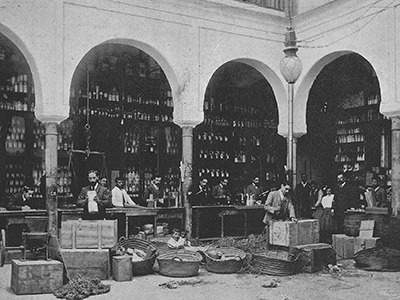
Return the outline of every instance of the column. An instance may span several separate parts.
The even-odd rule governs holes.
[[[58,215],[57,210],[58,206],[57,199],[57,187],[56,183],[57,177],[58,157],[57,146],[58,140],[57,123],[53,122],[45,122],[46,131],[45,136],[45,160],[46,182],[46,206],[48,213],[49,219],[48,228],[48,232],[52,235],[57,236],[58,224]]]
[[[187,238],[190,239],[192,235],[192,208],[188,198],[188,192],[192,184],[193,155],[193,126],[182,126],[182,166],[183,170],[181,170],[183,175],[183,181],[182,190],[183,202],[185,210],[185,229],[187,232]]]
[[[391,171],[392,193],[392,204],[393,214],[397,216],[400,212],[400,117],[391,117],[392,125],[392,167]]]

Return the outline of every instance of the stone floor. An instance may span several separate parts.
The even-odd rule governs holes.
[[[355,300],[376,299],[389,300],[400,299],[400,272],[374,272],[366,271],[355,268],[353,260],[343,260],[338,262],[343,265],[340,271],[333,273],[327,271],[311,274],[302,273],[291,276],[278,277],[263,275],[239,274],[216,274],[207,272],[204,267],[200,267],[199,276],[188,278],[172,278],[154,274],[135,278],[128,282],[119,282],[108,280],[102,282],[111,285],[110,293],[90,297],[90,299],[138,299],[145,300],[150,299],[154,300],[201,299],[209,300],[218,299],[240,300],[244,299],[265,300],[269,299],[286,300],[320,299],[327,300]],[[0,299],[4,300],[21,299],[57,299],[52,294],[40,295],[15,295],[10,288],[11,274],[11,265],[7,264],[0,271]],[[262,286],[272,281],[277,282],[277,288],[266,288]],[[166,288],[164,284],[174,281],[172,285],[175,289]]]

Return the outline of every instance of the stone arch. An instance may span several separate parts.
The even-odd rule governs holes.
[[[294,107],[294,127],[296,132],[299,135],[306,133],[306,122],[307,106],[309,93],[314,82],[316,78],[323,69],[323,68],[336,59],[342,56],[353,53],[358,54],[364,58],[371,66],[376,73],[379,74],[377,69],[366,56],[356,51],[344,50],[333,52],[328,54],[319,59],[308,71],[303,78],[299,85],[295,96]],[[382,95],[382,89],[381,82],[379,82],[381,91]]]
[[[286,91],[281,79],[272,68],[269,67],[264,63],[254,59],[246,58],[237,58],[223,63],[209,75],[208,80],[205,81],[199,93],[200,97],[201,111],[203,106],[205,97],[206,89],[213,75],[214,75],[218,68],[230,62],[237,62],[242,63],[248,65],[252,67],[262,74],[267,81],[270,85],[272,89],[275,96],[276,103],[278,110],[278,122],[279,120],[278,129],[278,133],[281,132],[280,128],[282,124],[286,124],[286,116],[283,112],[287,110],[285,101],[286,97]]]
[[[39,73],[36,62],[28,48],[21,38],[11,30],[11,29],[0,23],[0,33],[10,40],[21,52],[26,60],[31,72],[34,84],[35,90],[35,97],[36,107],[43,105],[43,95],[42,86]]]
[[[67,88],[64,90],[67,92],[66,99],[69,99],[70,87],[74,73],[79,64],[86,55],[95,47],[99,45],[108,44],[120,44],[132,46],[139,49],[143,51],[152,57],[160,66],[165,74],[168,81],[170,85],[173,98],[175,107],[176,103],[176,97],[179,93],[179,86],[178,79],[175,72],[165,57],[158,50],[151,46],[145,43],[136,40],[121,38],[113,39],[107,40],[101,43],[96,45],[92,45],[90,49],[89,49],[76,61],[75,65],[71,67],[69,76],[66,76],[66,82]]]

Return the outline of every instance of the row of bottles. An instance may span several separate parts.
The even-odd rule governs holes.
[[[361,166],[360,163],[356,162],[354,163],[346,163],[342,165],[338,168],[338,172],[344,172],[342,173],[351,172],[357,172],[361,170]]]
[[[57,176],[58,196],[68,196],[66,197],[72,196],[71,185],[72,187],[72,173],[69,169],[68,166],[60,166],[58,167]]]
[[[43,160],[42,162],[38,162],[33,164],[32,176],[33,182],[34,193],[33,197],[36,198],[43,198],[43,195],[41,189],[41,185],[43,180],[44,180],[43,176],[44,176],[45,165]]]
[[[44,124],[39,121],[35,119],[33,124],[33,128],[32,129],[34,137],[33,138],[33,148],[36,149],[44,150],[45,148],[45,136],[46,130]]]
[[[113,118],[120,118],[130,120],[161,122],[172,122],[172,118],[167,114],[155,113],[151,113],[145,112],[139,109],[135,109],[130,112],[121,112],[117,109],[113,108],[89,108],[89,115],[93,116]],[[76,113],[80,115],[87,115],[87,108],[79,108]]]
[[[352,134],[348,135],[338,135],[336,138],[336,143],[338,144],[351,143],[360,142],[364,142],[364,135],[362,134]]]
[[[79,98],[88,99],[93,100],[113,102],[120,102],[124,104],[136,104],[150,106],[173,107],[173,101],[171,95],[171,91],[168,90],[167,97],[163,98],[151,98],[145,97],[140,94],[136,96],[128,95],[124,96],[120,96],[115,87],[109,92],[103,92],[99,90],[99,86],[96,86],[95,91],[89,92],[88,97],[84,90],[79,90],[79,95],[78,93]],[[75,96],[75,92],[71,89],[71,96],[73,97]]]
[[[249,114],[253,115],[261,113],[260,112],[260,111],[257,107],[251,106],[249,106],[231,105],[229,99],[226,101],[221,101],[217,103],[213,97],[209,98],[206,98],[204,102],[204,110],[214,112],[212,111],[221,112],[231,112],[243,115],[244,114]]]
[[[140,136],[139,133],[138,133],[132,129],[129,129],[129,130],[125,132],[124,143],[124,153],[132,153],[137,154],[139,151],[140,140]]]
[[[138,197],[140,189],[140,175],[138,170],[134,167],[129,167],[131,168],[128,168],[126,173],[123,176],[123,177],[125,181],[125,188],[129,195],[133,197]]]
[[[228,161],[230,157],[229,153],[226,151],[210,150],[204,149],[206,150],[201,149],[199,153],[199,158],[203,160],[215,160]]]
[[[5,147],[6,145],[6,151],[10,153],[22,153],[24,152],[26,147],[25,136],[25,120],[23,117],[13,116],[11,120],[11,126],[10,131],[6,138]]]
[[[341,128],[337,129],[336,134],[339,135],[348,135],[361,133],[361,129],[358,127],[353,127],[351,128]]]
[[[207,168],[201,168],[199,169],[198,170],[198,175],[200,178],[204,176],[206,176],[212,178],[228,178],[230,174],[228,170],[229,169],[223,169],[215,168],[211,169]]]
[[[0,110],[22,111],[28,111],[29,108],[27,103],[27,99],[25,98],[24,100],[20,100],[4,101],[0,101]],[[32,108],[31,106],[30,111],[34,111],[34,107],[32,104]],[[5,94],[3,94],[3,98],[5,98]]]
[[[365,160],[365,152],[360,152],[353,155],[347,154],[336,154],[335,158],[335,162],[353,162],[351,161],[364,162]]]
[[[204,132],[198,134],[197,139],[197,140],[203,142],[207,142],[205,141],[212,143],[214,142],[223,144],[228,143],[229,139],[229,136],[226,134],[220,133],[208,132],[204,131]]]
[[[3,91],[13,92],[20,93],[28,93],[28,75],[26,74],[15,74],[8,78],[7,78],[4,84],[0,85],[0,90]]]
[[[6,174],[5,175],[5,190],[6,194],[10,195],[19,192],[21,189],[25,184],[25,176],[23,172],[22,164],[6,164],[5,167]]]
[[[344,116],[343,116],[337,119],[336,124],[337,125],[356,124],[370,121],[381,120],[383,117],[379,112],[378,110],[370,108],[365,112],[363,112],[356,115]]]

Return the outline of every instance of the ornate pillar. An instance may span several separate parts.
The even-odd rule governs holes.
[[[57,210],[58,206],[57,195],[57,187],[56,183],[57,177],[58,157],[58,153],[57,146],[58,141],[57,122],[45,122],[46,133],[45,134],[45,161],[46,183],[46,207],[48,212],[49,220],[48,227],[48,231],[52,236],[57,236],[58,224],[58,214]]]
[[[182,126],[182,167],[183,169],[181,173],[183,176],[182,180],[183,180],[182,190],[183,202],[185,210],[185,231],[186,229],[188,239],[190,239],[192,235],[192,208],[188,198],[188,192],[192,184],[193,157],[193,126]]]
[[[392,124],[392,167],[391,171],[392,193],[392,204],[393,214],[397,216],[400,212],[400,117],[396,116],[391,118]]]

